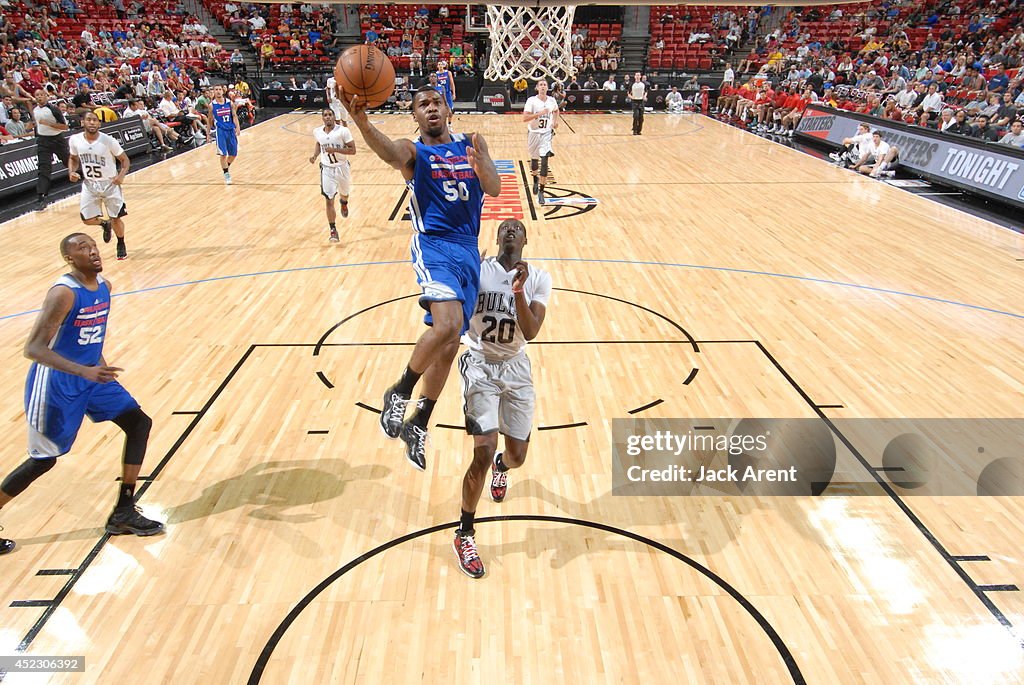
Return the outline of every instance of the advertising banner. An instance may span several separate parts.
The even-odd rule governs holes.
[[[632,106],[627,97],[627,92],[622,90],[611,91],[605,90],[568,90],[562,109],[569,110],[623,110],[628,109]]]
[[[263,89],[260,93],[263,107],[279,107],[313,109],[322,109],[327,107],[326,91],[322,89],[309,90],[273,89]]]
[[[873,130],[879,130],[888,144],[899,148],[899,162],[902,167],[935,181],[994,198],[1024,209],[1024,150],[913,126],[818,105],[809,105],[797,129],[797,136],[841,146],[842,140],[854,136],[858,123],[867,122]]]
[[[510,111],[510,95],[506,87],[502,86],[493,86],[485,85],[480,90],[477,106],[479,111],[486,112],[496,112],[503,113]]]

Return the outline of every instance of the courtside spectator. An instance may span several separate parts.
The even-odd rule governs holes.
[[[980,115],[977,119],[970,136],[988,142],[997,142],[999,138],[997,130],[990,125],[989,118],[985,115]]]
[[[830,157],[839,164],[848,161],[859,160],[862,156],[862,147],[872,140],[872,136],[869,125],[861,121],[857,126],[857,131],[853,137],[843,139],[842,143],[845,151],[832,153]]]
[[[171,128],[154,118],[144,107],[142,101],[135,99],[129,100],[129,106],[123,115],[124,118],[133,117],[141,118],[144,129],[155,136],[161,148],[166,151],[170,151],[172,147],[166,144],[165,137],[169,137],[175,143],[179,138],[178,134]]]
[[[681,93],[679,93],[677,86],[673,85],[670,91],[666,96],[665,100],[668,112],[674,114],[683,113],[684,101]]]
[[[10,113],[10,118],[2,124],[6,129],[8,134],[14,138],[25,138],[31,136],[34,128],[34,122],[27,122],[22,120],[22,110],[19,108],[14,108]]]
[[[1003,136],[999,141],[1000,144],[1018,147],[1024,147],[1024,123],[1020,120],[1015,120],[1010,127],[1010,131]]]

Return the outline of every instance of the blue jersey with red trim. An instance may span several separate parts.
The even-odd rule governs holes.
[[[232,111],[231,103],[227,101],[220,103],[213,101],[211,105],[212,114],[218,129],[229,130],[234,131],[236,127]]]
[[[101,276],[97,276],[99,285],[96,291],[89,290],[69,274],[65,274],[57,282],[55,286],[67,286],[72,290],[75,299],[70,311],[60,326],[49,346],[54,351],[66,359],[85,366],[94,366],[99,364],[101,358],[111,299],[109,285]]]
[[[451,80],[452,76],[451,71],[446,70],[435,72],[439,88],[443,88],[443,93],[446,99],[447,100],[451,101],[453,93]]]
[[[452,142],[438,145],[426,145],[417,140],[414,178],[406,183],[410,192],[410,213],[414,228],[417,232],[465,244],[477,246],[484,198],[484,193],[476,174],[469,163],[466,150],[471,145],[464,134],[452,134]]]

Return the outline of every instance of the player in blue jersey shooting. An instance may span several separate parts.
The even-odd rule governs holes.
[[[479,233],[484,194],[497,197],[502,185],[482,134],[452,134],[447,123],[449,109],[445,98],[429,85],[415,91],[411,110],[420,132],[416,141],[390,139],[368,121],[365,100],[354,96],[349,111],[368,146],[385,162],[401,172],[410,192],[410,210],[414,231],[411,244],[413,266],[422,294],[418,302],[428,312],[424,319],[429,328],[419,338],[401,379],[385,392],[379,424],[387,437],[405,441],[407,459],[418,469],[425,470],[425,447],[429,417],[447,379],[463,332],[467,330],[476,300],[480,276]],[[424,379],[414,415],[406,422],[405,413],[419,378]]]
[[[0,483],[0,507],[4,506],[55,465],[58,457],[70,451],[85,415],[95,422],[112,421],[125,432],[122,481],[119,485],[118,501],[106,524],[106,531],[114,535],[130,533],[146,536],[163,532],[164,524],[145,518],[134,504],[135,486],[145,454],[152,422],[136,401],[116,380],[121,369],[107,365],[102,353],[110,307],[111,289],[109,282],[101,276],[102,261],[95,241],[87,234],[75,233],[65,237],[60,246],[61,255],[72,270],[61,277],[49,291],[25,347],[25,356],[33,361],[28,374],[25,392],[25,407],[28,424],[28,458]],[[0,555],[12,551],[16,545],[12,540],[0,539]]]

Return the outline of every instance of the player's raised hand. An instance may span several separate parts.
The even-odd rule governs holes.
[[[471,138],[471,146],[467,146],[467,160],[479,177],[481,171],[481,164],[490,161],[487,151],[478,145],[478,134],[473,134]]]
[[[471,145],[466,147],[467,160],[479,180],[482,188],[487,195],[497,198],[501,191],[501,181],[494,163],[490,156],[486,141],[480,134],[471,134]]]
[[[93,382],[102,383],[107,383],[116,380],[119,372],[123,371],[122,368],[106,366],[94,366],[92,367],[86,367],[84,372],[82,373],[82,377]]]
[[[523,261],[517,261],[513,267],[517,274],[513,277],[512,286],[513,293],[518,293],[522,291],[529,274],[529,269],[527,263]]]
[[[347,108],[354,121],[358,122],[366,119],[367,101],[357,95],[353,95],[349,101]],[[343,100],[344,92],[339,89],[339,97]]]

